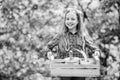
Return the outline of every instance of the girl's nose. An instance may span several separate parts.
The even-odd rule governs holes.
[[[70,23],[73,21],[71,20],[67,21]]]

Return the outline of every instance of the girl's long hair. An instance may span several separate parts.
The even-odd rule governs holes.
[[[65,35],[69,32],[69,30],[67,26],[65,24],[66,16],[69,12],[74,11],[75,11],[76,15],[77,15],[78,23],[76,27],[77,33],[77,35],[80,37],[77,39],[77,43],[82,45],[84,51],[84,49],[86,41],[90,43],[90,44],[94,43],[91,41],[93,41],[88,32],[86,28],[85,24],[83,24],[83,16],[82,12],[79,11],[72,8],[71,8],[67,10],[65,14],[63,27],[62,30],[62,34]],[[67,39],[68,37],[67,35],[63,40],[64,44],[63,42],[64,47],[65,45],[68,46],[69,46],[69,40]],[[82,40],[82,41],[81,42],[81,40]]]
[[[62,51],[62,49],[64,45],[64,49],[67,50],[69,49],[70,42],[69,41],[69,35],[68,34],[69,30],[67,26],[65,24],[66,16],[69,12],[74,11],[75,11],[76,16],[77,14],[78,23],[76,27],[78,39],[77,37],[77,44],[83,45],[84,42],[80,41],[83,40],[82,36],[83,38],[82,33],[82,18],[80,13],[75,10],[70,8],[70,9],[66,11],[64,19],[64,22],[62,30],[62,35],[64,36],[62,40],[61,39],[61,44],[59,45]]]

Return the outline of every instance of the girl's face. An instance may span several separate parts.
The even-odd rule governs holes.
[[[65,24],[68,28],[70,30],[76,28],[76,27],[78,23],[78,21],[77,16],[75,12],[70,12],[66,14]]]

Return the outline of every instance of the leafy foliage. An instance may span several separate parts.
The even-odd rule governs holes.
[[[43,76],[50,76],[48,68],[45,64],[45,60],[43,59],[46,54],[46,51],[44,51],[48,42],[57,34],[59,33],[63,23],[64,15],[66,8],[71,7],[77,8],[77,9],[82,11],[85,24],[88,31],[95,42],[100,47],[101,51],[105,56],[101,57],[103,62],[101,63],[105,62],[107,66],[107,55],[113,55],[117,60],[119,59],[115,56],[119,56],[118,51],[119,53],[119,47],[120,38],[119,34],[120,30],[119,23],[120,4],[120,0],[0,0],[0,66],[0,75],[4,78],[0,80],[4,80],[9,78],[7,77],[15,78],[16,80],[20,80],[16,78],[20,78],[22,80],[27,80],[31,79],[36,80],[35,78],[36,76],[43,80]],[[114,53],[116,53],[116,55],[112,54],[111,50],[113,50],[114,48]],[[101,65],[104,66],[104,64]]]

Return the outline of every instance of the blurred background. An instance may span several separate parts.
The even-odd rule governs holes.
[[[45,80],[50,80],[50,74],[48,69],[45,65],[46,63],[44,57],[46,53],[45,49],[47,44],[54,36],[60,32],[62,25],[63,27],[63,22],[65,10],[69,7],[73,7],[78,9],[78,10],[82,11],[83,15],[83,21],[84,21],[86,25],[86,29],[90,35],[90,36],[98,46],[100,48],[101,52],[101,58],[100,56],[101,64],[101,72],[102,80],[114,80],[119,78],[120,74],[119,75],[120,67],[120,35],[120,0],[0,0],[0,80]]]

